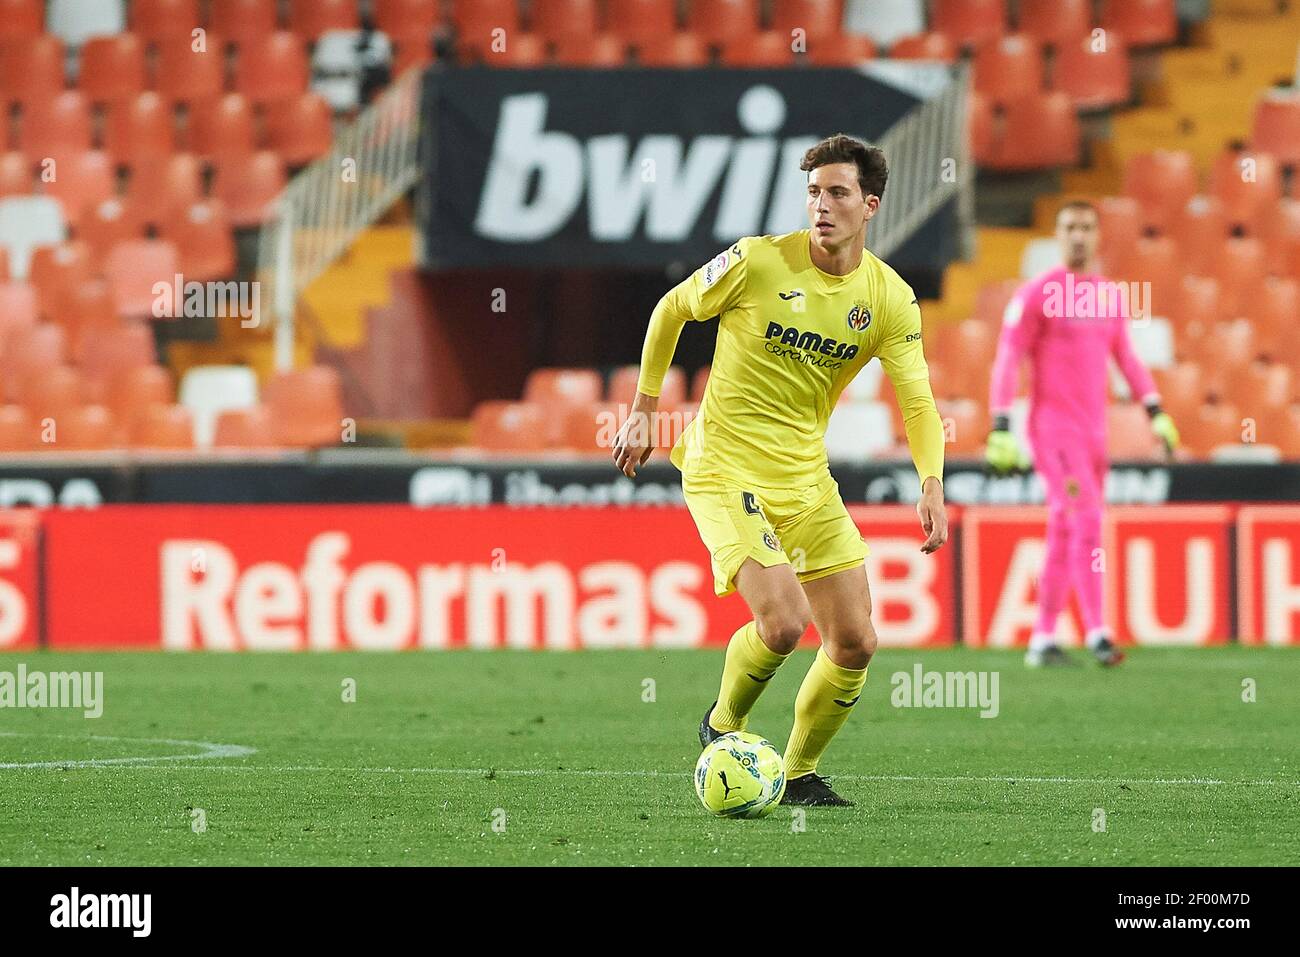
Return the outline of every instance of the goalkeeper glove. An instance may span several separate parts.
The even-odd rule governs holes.
[[[989,435],[986,446],[986,460],[991,469],[998,475],[1006,474],[1017,468],[1024,468],[1027,463],[1016,437],[1009,429],[1008,416],[1000,415],[995,418],[993,428]]]
[[[1179,432],[1171,416],[1162,410],[1158,404],[1153,404],[1146,407],[1151,419],[1151,427],[1154,434],[1163,441],[1167,451],[1171,454],[1180,444],[1180,437]]]

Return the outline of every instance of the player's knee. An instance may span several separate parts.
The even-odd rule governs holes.
[[[830,647],[830,653],[833,661],[842,667],[857,670],[866,668],[877,650],[878,638],[874,627],[869,618],[853,627],[833,630],[826,638],[826,642]]]
[[[793,651],[811,622],[811,614],[800,610],[782,610],[759,615],[756,620],[759,632],[766,645],[777,654],[788,654]]]

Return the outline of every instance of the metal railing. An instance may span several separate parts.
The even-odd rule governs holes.
[[[283,370],[293,367],[295,305],[303,290],[335,261],[362,231],[375,223],[419,178],[418,153],[422,70],[412,69],[401,76],[348,126],[337,131],[331,151],[298,173],[277,200],[273,216],[262,225],[258,240],[257,269],[264,317],[274,323],[276,368]]]

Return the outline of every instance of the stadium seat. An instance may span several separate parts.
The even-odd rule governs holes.
[[[931,0],[930,29],[943,34],[959,46],[967,45],[974,46],[993,40],[1007,32],[1007,0]]]
[[[1155,46],[1173,43],[1177,38],[1177,20],[1174,0],[1101,0],[1100,24],[1108,33],[1114,31],[1123,36],[1131,47]]]
[[[130,19],[130,30],[149,41],[181,35],[189,39],[194,30],[203,27],[198,0],[131,0]]]
[[[219,449],[267,450],[278,448],[271,414],[264,406],[257,405],[250,408],[228,409],[218,413],[214,426],[211,447]]]
[[[238,46],[274,32],[277,28],[277,0],[210,0],[209,15],[209,27],[217,35]]]
[[[606,30],[619,36],[627,42],[639,44],[676,32],[677,26],[674,0],[608,0],[606,8]]]
[[[622,404],[631,407],[636,395],[636,388],[639,376],[639,365],[620,366],[611,376],[606,398],[609,402]],[[660,407],[675,407],[686,401],[686,377],[680,367],[672,365],[667,372],[661,386]]]
[[[627,44],[621,37],[606,33],[591,35],[573,33],[563,35],[554,42],[554,55],[557,65],[602,68],[619,67],[625,64],[627,57]]]
[[[1218,280],[1210,276],[1186,275],[1174,284],[1171,302],[1173,308],[1167,309],[1157,302],[1155,313],[1169,317],[1177,331],[1176,346],[1181,346],[1183,340],[1189,333],[1194,334],[1195,330],[1206,330],[1219,318],[1221,313],[1220,301],[1221,295]]]
[[[301,448],[338,445],[342,440],[343,412],[341,387],[338,373],[328,366],[314,366],[276,374],[265,386],[264,401],[270,411],[278,443],[288,447]]]
[[[484,451],[494,452],[515,451],[542,451],[549,448],[547,417],[538,403],[494,400],[480,403],[474,409],[471,420],[471,436],[473,444]]]
[[[1190,153],[1181,151],[1157,150],[1132,157],[1124,167],[1123,194],[1136,198],[1142,208],[1145,224],[1160,230],[1167,230],[1174,219],[1198,190],[1197,174],[1193,158]]]
[[[179,253],[175,244],[165,240],[140,239],[116,243],[109,251],[105,259],[105,275],[109,283],[116,314],[123,317],[149,317],[166,321],[167,315],[154,315],[160,311],[175,315],[179,304],[169,299],[165,303],[153,290],[155,283],[164,282],[171,286],[175,277],[180,271]]]
[[[1209,458],[1215,450],[1224,446],[1240,444],[1242,437],[1242,416],[1236,407],[1228,403],[1206,402],[1196,409],[1192,417],[1180,431],[1188,451],[1200,458]]]
[[[955,62],[958,53],[956,45],[946,35],[936,32],[929,32],[909,36],[898,39],[889,47],[888,56],[892,59],[921,60],[933,60],[949,63]]]
[[[1210,265],[1209,274],[1219,280],[1222,299],[1221,306],[1224,315],[1232,317],[1245,315],[1265,277],[1267,270],[1266,249],[1258,238],[1233,236],[1226,240],[1220,254]]]
[[[841,34],[842,23],[846,32],[860,35],[866,32],[857,28],[856,22],[845,14],[841,0],[773,0],[771,11],[771,29],[788,37],[796,30],[802,30],[810,48],[816,39],[824,40]],[[902,35],[924,31],[924,20],[915,18],[904,24]],[[877,24],[888,20],[887,5],[877,1],[873,5],[876,9],[872,18]]]
[[[363,73],[380,64],[391,64],[396,76],[412,64],[394,63],[392,43],[385,34],[335,30],[326,32],[316,41],[311,58],[311,89],[324,97],[336,112],[349,112],[361,106]],[[428,34],[422,33],[414,41],[416,50],[428,55],[420,64],[432,62],[432,40]],[[400,35],[392,39],[400,45],[407,43],[407,37]]]
[[[30,328],[36,324],[39,316],[38,291],[33,284],[24,282],[0,281],[0,354],[3,353],[5,342],[14,330]]]
[[[1053,92],[1019,97],[1008,101],[1004,106],[1002,130],[995,137],[992,157],[988,165],[993,168],[1004,170],[1046,169],[1077,164],[1081,142],[1081,129],[1073,105],[1065,94]]]
[[[189,410],[193,418],[195,444],[200,450],[214,445],[220,414],[227,411],[251,409],[258,406],[258,392],[257,379],[251,368],[244,366],[213,366],[197,366],[188,370],[181,379],[178,401]]]
[[[1173,219],[1170,230],[1171,236],[1176,238],[1185,272],[1205,274],[1217,258],[1222,255],[1224,245],[1228,237],[1228,227],[1223,205],[1216,197],[1199,195],[1191,198],[1186,205]]]
[[[1274,410],[1259,421],[1257,429],[1258,441],[1278,447],[1284,458],[1290,461],[1300,460],[1300,401],[1292,401],[1281,408]]]
[[[354,30],[361,26],[357,0],[288,0],[288,28],[305,40],[312,41],[329,30]]]
[[[1128,49],[1118,35],[1108,34],[1104,47],[1099,49],[1090,37],[1065,43],[1057,48],[1054,66],[1052,88],[1068,94],[1076,108],[1082,110],[1101,110],[1125,104],[1131,99],[1131,70]]]
[[[1273,154],[1279,162],[1285,165],[1300,164],[1300,93],[1272,89],[1263,94],[1256,103],[1252,126],[1251,141],[1254,149]]]
[[[1169,368],[1152,370],[1152,374],[1157,386],[1162,405],[1176,421],[1188,422],[1196,413],[1206,394],[1205,382],[1199,364],[1193,360],[1181,360]]]
[[[11,279],[26,280],[33,250],[40,246],[61,243],[66,237],[66,225],[60,204],[53,198],[41,196],[0,198],[0,245],[8,249],[9,271]]]
[[[139,208],[129,199],[110,197],[85,211],[76,225],[76,236],[87,244],[95,261],[103,263],[111,249],[117,244],[145,238],[148,222]]]
[[[875,46],[869,37],[863,35],[818,32],[807,39],[806,53],[808,61],[816,66],[831,67],[853,67],[865,61],[873,59],[876,54]]]
[[[67,364],[59,364],[32,372],[17,381],[15,399],[29,411],[34,419],[59,418],[65,412],[80,405],[82,400],[82,389],[81,378],[77,370]]]
[[[1261,219],[1258,234],[1268,248],[1270,273],[1281,276],[1291,276],[1300,280],[1300,199],[1283,198],[1265,209]]]
[[[975,53],[973,71],[975,89],[997,103],[1042,89],[1044,68],[1042,52],[1037,42],[1024,34],[1007,34],[993,39],[980,45]]]
[[[76,358],[84,376],[101,387],[106,400],[120,420],[129,421],[135,408],[151,403],[171,403],[175,395],[170,371],[157,364],[154,336],[149,324],[144,319],[95,324],[84,332]]]
[[[1241,227],[1252,233],[1257,232],[1265,218],[1282,197],[1282,175],[1276,158],[1267,153],[1228,149],[1216,157],[1210,172],[1210,191],[1222,202],[1228,222]]]
[[[105,149],[116,162],[130,165],[143,160],[156,161],[175,150],[174,124],[169,103],[158,93],[151,91],[111,103],[104,118],[103,131]]]
[[[996,120],[992,103],[987,98],[972,90],[969,94],[967,108],[967,135],[969,140],[971,155],[977,165],[983,166],[996,158],[994,153]]]
[[[1132,401],[1110,403],[1107,408],[1107,455],[1113,461],[1155,461],[1161,458],[1160,442],[1152,433],[1148,414],[1140,403]]]
[[[77,240],[41,246],[34,251],[31,261],[28,280],[42,301],[53,301],[54,294],[60,289],[71,288],[83,281],[91,278],[94,273],[94,265],[90,246],[83,241]]]
[[[194,447],[192,418],[188,410],[178,405],[151,404],[140,409],[133,418],[130,426],[129,437],[131,448],[145,450],[188,450]]]
[[[982,455],[985,441],[988,433],[989,421],[983,402],[971,398],[939,399],[936,404],[942,421],[945,435],[945,456],[955,458],[974,458]]]
[[[308,89],[309,69],[307,54],[302,40],[294,32],[280,31],[247,40],[239,46],[237,66],[234,74],[236,91],[244,95],[252,103],[263,104],[296,98]]]
[[[35,445],[38,433],[37,427],[25,409],[15,404],[0,405],[0,452],[23,452],[32,450]]]
[[[276,151],[288,166],[295,167],[304,165],[329,152],[333,138],[332,112],[329,103],[317,93],[307,92],[296,98],[269,105],[264,116],[268,147]]]
[[[44,0],[0,0],[0,42],[8,38],[31,39],[43,33]]]
[[[0,360],[0,380],[4,385],[7,394],[16,395],[17,385],[32,374],[64,364],[68,359],[66,337],[63,328],[51,323],[41,323],[29,328],[15,330],[8,338],[3,356]]]
[[[693,0],[688,4],[687,29],[701,37],[707,43],[717,45],[732,44],[755,35],[760,31],[760,5],[758,0]],[[791,42],[787,35],[783,40],[783,45],[788,49]]]
[[[1177,301],[1183,271],[1177,243],[1168,236],[1142,236],[1133,246],[1126,250],[1115,260],[1106,260],[1104,264],[1104,274],[1116,279],[1129,282],[1150,283],[1150,300],[1157,314],[1163,312],[1159,304]]]
[[[410,69],[421,69],[434,63],[436,59],[431,36],[423,32],[393,36],[392,72],[394,76],[399,76]],[[323,94],[322,79],[313,80],[312,88]],[[326,95],[337,111],[340,107],[333,97]],[[359,102],[359,89],[353,99],[353,105]]]
[[[709,62],[709,52],[706,44],[696,34],[685,32],[677,32],[641,41],[636,44],[639,65],[651,67],[696,68],[707,66]]]
[[[609,402],[600,401],[570,406],[547,413],[546,424],[554,444],[580,454],[611,453],[613,436],[627,417],[628,409]],[[662,423],[652,423],[652,430]]]
[[[586,404],[601,401],[602,383],[599,373],[589,369],[551,368],[539,368],[530,372],[525,382],[523,397],[525,401],[534,402],[544,407],[549,407],[559,404]]]
[[[164,218],[177,215],[176,211],[186,209],[203,199],[203,181],[202,164],[198,157],[188,152],[138,159],[131,166],[127,194],[131,202],[145,221],[159,227]]]
[[[1129,332],[1134,351],[1149,369],[1173,367],[1176,359],[1174,344],[1173,330],[1168,319],[1157,315],[1140,322],[1130,322]]]
[[[484,50],[497,38],[508,41],[522,31],[519,15],[519,7],[515,0],[453,0],[451,7],[451,21],[455,28],[458,41],[468,44],[477,49]]]
[[[230,158],[252,155],[256,148],[253,104],[240,93],[229,93],[211,99],[197,102],[189,114],[188,149],[216,166]]]
[[[815,26],[805,26],[810,45],[816,38],[826,38],[840,33],[840,22],[844,27],[844,33],[854,36],[864,36],[882,47],[888,47],[896,40],[926,31],[926,5],[923,0],[845,0],[844,17],[836,16],[836,4],[784,4],[792,8],[806,8],[797,13],[792,9],[787,15],[792,23],[802,14],[803,21],[814,21]],[[780,15],[781,4],[777,4],[777,19]]]
[[[113,162],[107,153],[94,150],[58,158],[54,167],[55,176],[47,182],[42,180],[42,194],[54,197],[61,203],[66,221],[74,225],[80,221],[84,212],[113,197],[116,192],[116,173]]]
[[[467,41],[460,46],[462,62],[478,62],[495,67],[530,68],[545,65],[549,59],[548,42],[539,35],[521,32],[512,32],[502,36],[499,43],[491,41],[476,43]]]
[[[283,190],[287,180],[283,161],[275,152],[261,151],[250,155],[228,158],[217,168],[212,185],[213,196],[224,203],[233,226],[240,228],[260,225],[270,214],[272,205]]]
[[[225,89],[225,54],[223,41],[214,33],[208,33],[202,49],[196,50],[190,38],[186,36],[165,38],[157,43],[157,54],[154,89],[170,102],[192,103],[217,98]]]
[[[120,433],[118,424],[109,409],[99,404],[79,404],[65,410],[58,418],[54,441],[49,448],[54,451],[69,451],[76,452],[113,450],[120,447]]]
[[[1243,310],[1255,326],[1261,350],[1265,354],[1278,361],[1288,360],[1295,355],[1294,337],[1296,316],[1300,316],[1300,280],[1273,276],[1265,278]]]
[[[1030,279],[1050,269],[1055,268],[1061,265],[1061,259],[1057,241],[1053,238],[1031,239],[1026,245],[1022,253],[1020,264],[1019,274],[1022,279]]]
[[[47,99],[65,89],[65,46],[57,36],[43,35],[32,38],[10,38],[0,43],[0,101],[14,100],[25,101]]]
[[[440,22],[440,0],[372,0],[371,6],[376,28],[386,33],[391,37],[402,33],[421,32],[426,35],[430,34]],[[534,1],[534,20],[537,16],[537,0]]]
[[[162,220],[162,236],[176,244],[182,271],[187,281],[193,280],[203,282],[231,277],[235,274],[236,256],[233,232],[222,204],[217,201],[205,201],[197,203]]]
[[[70,47],[78,48],[88,39],[95,36],[119,34],[126,30],[125,7],[123,0],[48,0],[45,22],[46,33],[55,35]]]
[[[792,65],[795,60],[792,42],[788,35],[771,31],[765,31],[728,42],[722,47],[721,62],[727,66],[739,68],[755,68],[784,67]]]
[[[33,194],[33,165],[24,154],[16,151],[0,152],[0,198],[11,196],[27,196]]]
[[[977,291],[973,318],[982,322],[993,324],[995,328],[1000,328],[1007,307],[1021,283],[1018,278],[983,284]]]
[[[8,253],[6,249],[0,247],[0,281],[8,282],[9,278]]]
[[[829,416],[824,441],[828,457],[833,460],[859,462],[878,456],[888,451],[894,444],[894,427],[889,407],[885,402],[870,400],[860,401],[851,400],[838,402]]]
[[[146,87],[146,54],[143,40],[137,35],[128,33],[109,37],[94,37],[87,41],[81,52],[78,87],[93,103],[106,103],[138,96]]]
[[[1113,259],[1113,254],[1120,254],[1134,245],[1142,232],[1142,215],[1140,206],[1135,198],[1127,196],[1105,196],[1095,203],[1098,213],[1101,251],[1104,258]]]
[[[592,36],[600,32],[601,26],[598,0],[533,0],[531,6],[530,29],[541,36],[553,41],[580,35]]]
[[[1235,383],[1232,400],[1244,415],[1260,420],[1268,418],[1270,414],[1290,403],[1294,396],[1294,374],[1289,366],[1281,363],[1256,361],[1251,363]]]
[[[1092,0],[1019,0],[1017,16],[1017,30],[1035,38],[1041,43],[1053,46],[1059,52],[1062,48],[1072,47],[1089,34],[1091,26]]]
[[[58,158],[90,150],[92,145],[92,120],[89,104],[83,94],[77,91],[63,91],[49,98],[27,102],[24,108],[18,145],[27,156],[37,162],[50,157]]]
[[[79,282],[76,286],[60,290],[52,298],[52,307],[46,311],[47,317],[56,320],[67,334],[69,349],[75,361],[81,363],[88,338],[93,331],[116,318],[109,284],[104,279],[94,278]]]

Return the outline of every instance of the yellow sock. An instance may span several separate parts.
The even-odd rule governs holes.
[[[831,740],[846,721],[860,695],[867,676],[867,669],[853,670],[835,665],[820,648],[796,696],[795,721],[784,756],[787,778],[792,779],[815,771],[818,762]]]
[[[718,702],[710,715],[710,725],[717,731],[738,731],[746,728],[749,713],[770,679],[788,656],[779,655],[768,648],[759,636],[755,622],[751,620],[734,633],[728,644]]]

